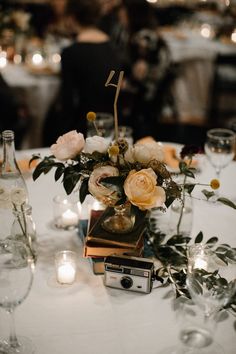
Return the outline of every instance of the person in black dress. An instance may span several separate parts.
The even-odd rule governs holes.
[[[97,28],[97,21],[99,20],[100,6],[100,1],[80,0],[68,0],[67,12],[71,17],[71,21],[74,21],[78,29],[78,34],[75,42],[63,50],[61,56],[61,78],[62,82],[61,89],[62,118],[60,124],[60,134],[75,129],[86,136],[87,126],[86,115],[88,111],[113,113],[113,104],[115,91],[113,87],[105,87],[105,83],[111,70],[115,70],[117,75],[121,69],[121,64],[118,53],[115,50],[107,34]]]

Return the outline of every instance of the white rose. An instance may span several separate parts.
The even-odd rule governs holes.
[[[159,161],[163,161],[164,155],[162,147],[162,145],[156,142],[149,142],[144,144],[138,143],[134,145],[134,149],[133,156],[135,161],[146,164],[152,160],[155,159]]]
[[[77,155],[83,150],[85,142],[83,134],[79,133],[77,133],[75,129],[61,136],[57,139],[56,144],[53,144],[50,149],[51,149],[52,154],[59,160],[66,160],[74,158]]]
[[[96,136],[86,138],[84,149],[84,152],[87,153],[91,154],[96,151],[102,153],[106,153],[108,149],[110,142],[106,139],[100,136],[98,136],[94,135]]]
[[[118,197],[117,193],[113,190],[106,187],[99,182],[104,178],[114,176],[118,176],[119,172],[117,168],[113,167],[114,166],[106,165],[108,166],[103,166],[95,168],[91,174],[89,179],[88,186],[89,191],[92,195],[94,197],[100,201],[105,204],[112,205],[114,205],[118,199]]]

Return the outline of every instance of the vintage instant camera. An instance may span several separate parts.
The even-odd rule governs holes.
[[[154,270],[154,264],[151,260],[144,258],[133,257],[125,256],[109,256],[105,258],[104,266],[105,264],[104,280],[104,284],[109,287],[134,291],[145,293],[150,293],[152,289],[153,278]]]

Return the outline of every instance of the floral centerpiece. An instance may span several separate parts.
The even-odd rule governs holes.
[[[154,208],[159,208],[164,211],[178,198],[182,204],[176,229],[176,234],[171,237],[159,232],[154,232],[147,224],[146,240],[152,250],[152,255],[160,261],[160,268],[156,270],[156,277],[164,286],[174,283],[177,297],[191,297],[185,285],[188,251],[188,245],[192,238],[181,235],[180,226],[183,216],[185,201],[191,194],[196,185],[209,186],[211,190],[203,189],[203,194],[207,200],[214,196],[214,190],[219,188],[219,181],[215,179],[206,184],[195,183],[195,169],[192,164],[194,155],[200,150],[193,146],[184,146],[180,154],[179,165],[179,173],[183,175],[182,183],[176,182],[164,162],[163,145],[155,141],[140,142],[130,145],[125,139],[118,136],[117,101],[123,75],[121,71],[117,85],[110,82],[115,72],[111,72],[105,86],[112,86],[116,88],[114,104],[114,141],[109,141],[102,137],[96,125],[96,112],[87,112],[87,119],[94,124],[97,135],[85,139],[83,135],[74,130],[67,133],[57,139],[56,143],[51,146],[51,155],[44,157],[34,170],[33,179],[35,180],[42,174],[46,174],[55,168],[55,181],[62,181],[65,191],[69,194],[78,188],[80,203],[84,201],[86,196],[90,194],[105,205],[116,209],[114,217],[120,222],[116,223],[110,220],[104,227],[110,226],[110,231],[122,233],[129,232],[132,226],[126,213],[128,207],[134,215],[140,210],[147,214]],[[228,245],[217,246],[217,237],[206,241],[225,264],[236,261],[235,250]],[[236,205],[228,199],[219,197],[217,201],[236,209]],[[193,242],[198,243],[203,243],[203,236],[201,231]],[[235,296],[227,306],[235,313]],[[32,157],[31,161],[41,157],[37,155]],[[217,275],[213,274],[212,279],[217,281]]]
[[[98,135],[86,138],[75,130],[67,133],[57,139],[50,149],[52,154],[45,157],[37,166],[33,174],[34,181],[42,174],[48,173],[51,169],[55,167],[55,180],[58,181],[62,176],[62,181],[65,191],[69,194],[77,188],[79,189],[79,198],[82,204],[85,198],[89,194],[107,206],[114,207],[120,211],[130,206],[133,214],[138,209],[144,212],[150,211],[153,207],[165,208],[170,206],[175,199],[185,198],[185,192],[191,193],[196,183],[186,183],[188,177],[194,178],[194,169],[192,165],[192,156],[199,151],[191,146],[182,150],[179,167],[185,178],[182,184],[176,183],[163,161],[164,157],[162,144],[155,141],[151,141],[144,143],[138,142],[131,146],[124,138],[119,138],[118,132],[117,102],[123,76],[121,71],[117,84],[110,82],[116,72],[112,71],[107,79],[106,86],[112,86],[116,88],[114,103],[114,140],[110,142],[102,136],[96,125],[96,112],[87,112],[87,120],[93,123]],[[218,181],[213,181],[207,185],[214,189],[219,187]],[[207,197],[214,195],[214,191],[204,191]],[[125,232],[132,227],[131,225],[123,226]],[[116,224],[112,224],[111,230],[115,231]],[[41,156],[33,156],[32,161]],[[116,231],[122,232],[120,225]]]

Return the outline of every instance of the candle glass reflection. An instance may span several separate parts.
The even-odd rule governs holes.
[[[57,228],[67,229],[66,230],[74,229],[78,226],[80,214],[80,204],[75,198],[66,196],[58,195],[53,198],[53,201],[54,224]]]
[[[71,284],[75,281],[77,269],[77,257],[76,252],[68,250],[63,250],[65,251],[60,251],[55,254],[55,261],[56,277],[57,281],[61,284]]]

